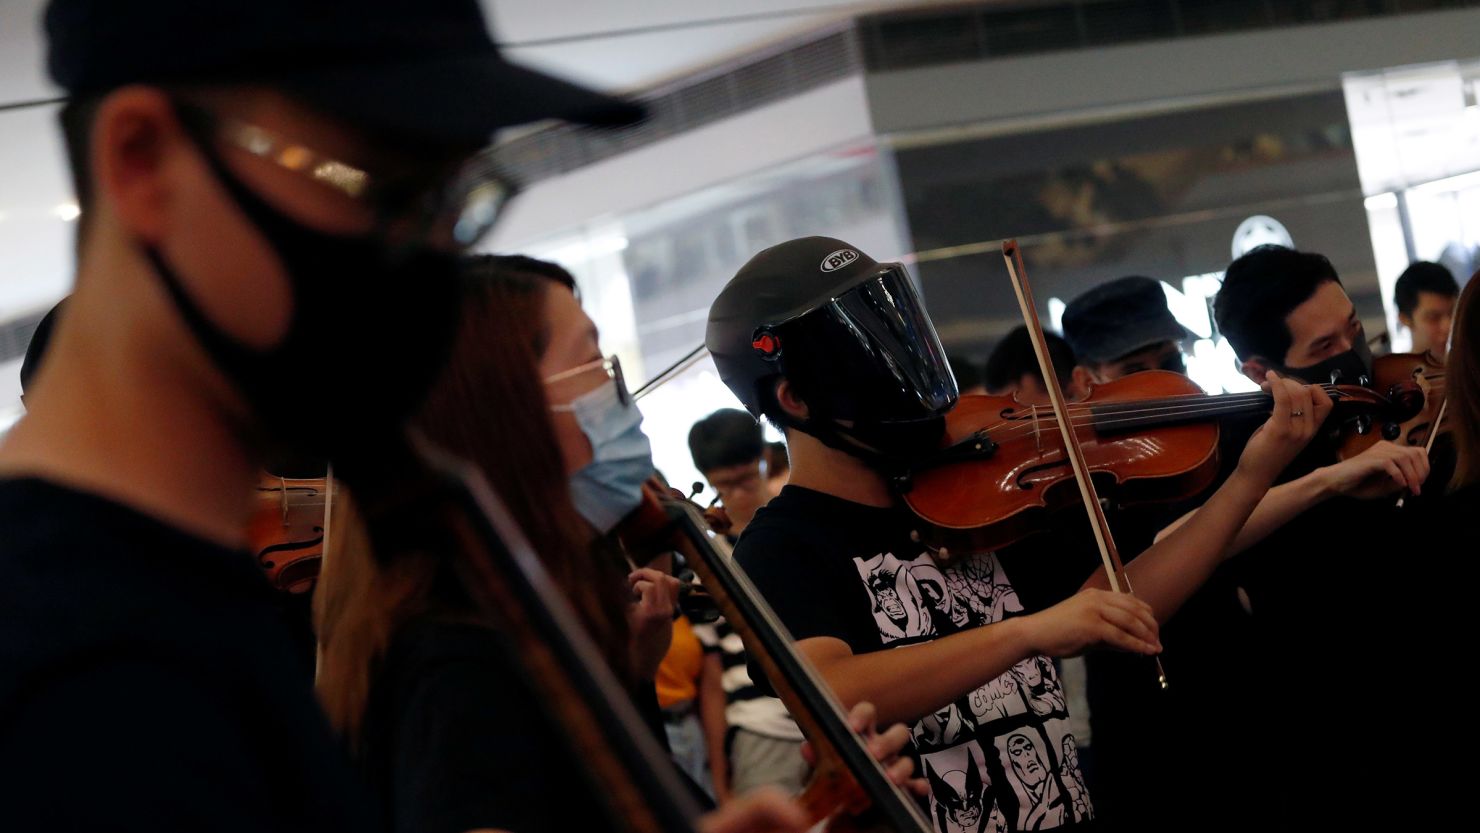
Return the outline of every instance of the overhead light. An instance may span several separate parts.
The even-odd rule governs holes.
[[[58,205],[52,210],[52,214],[56,217],[67,222],[75,221],[80,215],[80,207],[75,203],[64,203]]]

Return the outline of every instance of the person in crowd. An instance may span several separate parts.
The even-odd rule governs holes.
[[[766,456],[766,446],[760,425],[749,413],[735,409],[720,409],[694,424],[688,435],[688,444],[694,464],[714,491],[730,522],[728,533],[733,539],[738,537],[758,509],[774,497]]]
[[[809,770],[797,752],[804,738],[779,699],[760,692],[749,675],[743,642],[723,618],[713,623],[696,626],[695,633],[722,668],[722,686],[726,699],[727,734],[718,738],[710,736],[711,771],[718,772],[722,766],[728,776],[721,790],[740,795],[771,783],[791,792],[800,791]],[[766,458],[767,448],[759,422],[746,411],[722,408],[694,425],[689,434],[690,451],[695,465],[718,494],[731,524],[726,533],[732,541],[738,538],[757,510],[775,495]]]
[[[1450,271],[1442,265],[1434,262],[1418,261],[1407,267],[1397,280],[1394,291],[1394,302],[1397,308],[1399,322],[1412,333],[1412,352],[1419,353],[1429,352],[1442,362],[1447,352],[1459,287]]]
[[[1030,336],[1025,326],[1019,325],[1008,332],[994,348],[985,365],[984,386],[986,393],[997,396],[1015,396],[1020,403],[1031,405],[1048,405],[1051,401]],[[1072,374],[1076,358],[1067,340],[1048,332],[1044,332],[1053,364],[1067,398],[1077,399],[1085,392]]]
[[[947,360],[956,379],[961,395],[987,394],[987,389],[984,381],[982,368],[975,360],[963,355],[949,355]]]
[[[398,431],[438,368],[455,306],[456,255],[499,215],[495,203],[450,235],[471,194],[497,194],[497,182],[463,168],[497,128],[547,117],[626,122],[633,108],[504,61],[475,2],[260,2],[224,8],[167,0],[122,4],[91,0],[51,0],[44,15],[50,77],[69,99],[60,117],[79,207],[77,284],[26,397],[29,411],[0,446],[0,647],[0,757],[13,762],[0,789],[0,828],[19,830],[129,829],[369,830],[369,814],[300,672],[266,581],[244,546],[252,489],[265,460],[281,447],[347,460]]]
[[[1263,791],[1258,804],[1233,804],[1242,820],[1279,817],[1295,823],[1360,822],[1362,798],[1378,787],[1374,772],[1362,761],[1368,700],[1357,693],[1373,667],[1383,666],[1383,655],[1371,640],[1348,628],[1354,617],[1372,615],[1362,576],[1380,573],[1388,557],[1374,535],[1368,545],[1334,548],[1327,537],[1332,529],[1375,530],[1405,523],[1393,503],[1400,494],[1424,492],[1430,464],[1423,450],[1380,442],[1364,453],[1340,462],[1330,441],[1314,443],[1292,463],[1235,538],[1228,567],[1250,625],[1245,653],[1208,680],[1207,686],[1237,687],[1239,680],[1300,680],[1300,708],[1294,708],[1293,692],[1269,690],[1241,698],[1240,708],[1218,715],[1228,742],[1223,765],[1209,782],[1204,802],[1233,801],[1266,783],[1252,772],[1267,753],[1249,738],[1307,731],[1314,713],[1330,729],[1319,743],[1328,764],[1309,774],[1308,785],[1333,799],[1318,807],[1291,793]],[[1234,348],[1246,377],[1258,384],[1275,375],[1312,383],[1363,384],[1371,375],[1371,356],[1362,323],[1333,266],[1325,256],[1272,245],[1257,248],[1231,263],[1214,303],[1215,324]],[[1405,632],[1400,619],[1393,619],[1393,635]],[[1180,526],[1175,523],[1162,534],[1173,534]]]
[[[658,704],[662,710],[667,741],[673,758],[683,772],[707,794],[722,804],[730,799],[728,762],[723,751],[727,730],[721,661],[718,652],[700,639],[696,632],[702,625],[695,625],[682,613],[673,621],[671,646],[657,669],[656,690]]]
[[[1170,311],[1160,282],[1144,276],[1127,276],[1098,285],[1076,297],[1066,306],[1062,318],[1062,331],[1078,362],[1073,371],[1076,389],[1087,390],[1092,384],[1108,382],[1141,370],[1156,369],[1185,373],[1185,364],[1179,343],[1191,338],[1191,333],[1177,321]]]

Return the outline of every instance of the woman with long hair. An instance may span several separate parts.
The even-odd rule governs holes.
[[[1449,497],[1451,504],[1466,503],[1474,506],[1480,493],[1480,297],[1480,272],[1476,272],[1466,284],[1457,301],[1444,381],[1447,402],[1444,423],[1453,436],[1456,454],[1456,464]]]
[[[423,551],[380,565],[349,502],[337,501],[332,541],[316,601],[322,658],[318,689],[332,723],[345,736],[394,830],[448,833],[496,827],[521,832],[596,829],[595,800],[584,799],[581,767],[550,734],[533,693],[503,661],[495,632],[479,620],[445,553]],[[450,363],[415,422],[428,439],[479,467],[504,501],[612,666],[631,690],[650,697],[652,674],[667,642],[643,636],[651,621],[672,622],[672,581],[650,570],[627,571],[604,533],[632,507],[629,481],[647,476],[652,460],[638,460],[628,429],[630,400],[619,374],[597,351],[595,328],[580,309],[571,282],[537,273],[548,264],[484,257],[468,264],[462,323]],[[763,794],[708,822],[711,831],[763,819],[760,829],[797,829],[803,820],[793,803]],[[903,744],[902,726],[879,736],[890,759]],[[908,761],[895,763],[902,779],[908,773]],[[613,441],[623,436],[629,441],[615,454]]]

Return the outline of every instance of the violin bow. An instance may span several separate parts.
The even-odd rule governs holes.
[[[1116,593],[1134,593],[1122,562],[1079,441],[1070,418],[1065,397],[1049,353],[1017,241],[1009,239],[1002,242],[1002,253],[1038,362],[1052,405],[1067,456],[1072,466],[1082,499],[1088,513],[1110,587]],[[1155,662],[1159,685],[1164,689],[1169,685],[1159,657]]]
[[[650,379],[634,391],[632,395],[634,401],[640,400],[650,393],[683,373],[709,354],[706,345],[700,344],[674,363]]]
[[[1425,456],[1430,458],[1434,442],[1439,433],[1447,408],[1447,393],[1440,402],[1440,407],[1433,423],[1430,427],[1428,437],[1425,443]],[[1408,494],[1403,494],[1396,503],[1396,508],[1402,508],[1405,504]]]

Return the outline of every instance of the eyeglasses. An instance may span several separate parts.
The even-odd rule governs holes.
[[[619,403],[625,407],[631,400],[625,381],[620,362],[615,354],[550,375],[543,380],[546,385],[552,384],[600,369],[605,372],[609,379],[615,382]],[[551,405],[551,410],[559,412],[568,412],[574,410],[571,404]]]
[[[411,178],[371,172],[328,156],[270,130],[235,119],[221,118],[195,105],[177,102],[176,107],[185,126],[199,135],[213,134],[239,149],[286,170],[305,176],[370,206],[382,222],[396,222],[409,218],[422,238],[446,238],[460,250],[473,246],[495,225],[508,201],[519,191],[515,182],[499,173],[488,150],[476,154],[451,173],[428,185],[426,176]]]

